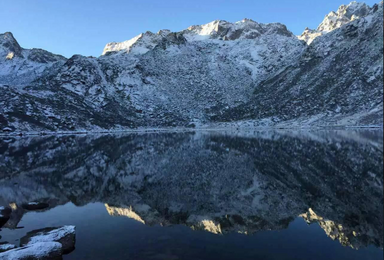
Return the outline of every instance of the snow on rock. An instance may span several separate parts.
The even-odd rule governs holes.
[[[301,40],[304,40],[307,44],[311,44],[316,38],[336,29],[344,25],[349,23],[354,20],[367,16],[370,13],[371,9],[369,6],[364,3],[361,3],[354,1],[349,4],[340,6],[337,12],[333,11],[326,15],[323,21],[316,30],[312,30],[307,27],[301,36],[297,37]]]
[[[221,20],[217,20],[207,24],[199,26],[192,26],[182,32],[189,41],[194,41],[212,39],[229,40],[254,39],[263,35],[268,35],[272,34],[283,35],[288,37],[293,36],[291,32],[286,28],[286,26],[278,23],[268,24],[261,24],[254,21],[250,19],[245,19],[236,23],[232,23],[225,21]]]
[[[35,79],[49,72],[50,69],[60,65],[66,60],[63,56],[53,54],[47,51],[40,49],[23,49],[15,39],[12,33],[8,32],[0,35],[0,83],[7,84],[15,84],[24,86],[30,83]]]
[[[3,253],[0,253],[0,260],[36,260],[43,259],[47,260],[52,259],[61,259],[62,252],[62,245],[57,242],[41,242],[33,244],[7,251]]]
[[[260,24],[250,19],[245,19],[235,23],[226,22],[228,21],[217,20],[207,24],[199,26],[192,26],[187,29],[180,32],[172,33],[168,30],[162,30],[157,33],[147,32],[139,35],[130,40],[118,43],[114,42],[107,44],[104,49],[102,55],[105,55],[111,52],[118,52],[122,51],[127,53],[144,54],[153,49],[172,35],[179,35],[185,38],[188,42],[191,42],[205,40],[212,40],[216,39],[221,40],[231,40],[254,39],[263,35],[283,35],[289,37],[293,37],[293,34],[285,27],[287,26],[278,23],[270,24]]]
[[[0,253],[8,251],[13,249],[17,247],[16,246],[7,242],[3,242],[5,243],[0,243]]]
[[[106,45],[103,51],[102,56],[110,52],[116,52],[123,51],[128,53],[132,52],[136,54],[143,54],[154,48],[158,44],[162,41],[161,40],[171,33],[169,30],[161,30],[156,34],[149,32],[143,33],[137,36],[130,40],[119,43],[113,42]]]
[[[348,18],[352,20],[360,18],[366,16],[371,10],[371,9],[367,4],[359,2],[354,1],[349,4],[340,6],[337,12],[339,15],[343,15]]]
[[[305,41],[308,45],[312,43],[314,39],[315,39],[320,36],[321,36],[326,33],[321,31],[310,29],[307,27],[302,34],[303,35],[298,36],[299,39]]]
[[[58,228],[46,228],[29,232],[27,234],[25,237],[21,238],[20,243],[21,246],[24,246],[38,243],[53,242],[57,242],[61,243],[63,253],[68,253],[74,250],[75,242],[75,226],[65,226]]]

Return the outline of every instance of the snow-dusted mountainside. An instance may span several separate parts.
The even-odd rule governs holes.
[[[62,65],[67,60],[62,56],[53,54],[41,49],[22,49],[10,31],[5,33],[0,35],[0,83],[21,86],[27,85],[37,78],[47,73],[54,73],[54,68]]]
[[[298,60],[294,61],[282,71],[271,76],[256,86],[251,101],[228,110],[212,119],[216,121],[249,120],[259,119],[253,123],[260,126],[260,120],[268,118],[267,124],[271,121],[280,126],[321,125],[382,125],[383,119],[383,5],[381,1],[380,6],[375,6],[367,16],[349,23],[318,38],[306,48]]]
[[[382,119],[383,47],[383,3],[371,7],[353,2],[349,5],[340,7],[335,17],[330,14],[315,32],[320,36],[309,46],[293,34],[282,24],[261,24],[249,19],[234,23],[219,20],[205,25],[191,27],[180,32],[165,30],[155,33],[147,32],[125,42],[107,44],[99,58],[76,55],[68,59],[40,50],[23,50],[9,32],[0,36],[0,85],[0,128],[8,132],[32,131],[114,130],[140,127],[203,126],[230,124],[253,126],[373,125],[382,125]]]

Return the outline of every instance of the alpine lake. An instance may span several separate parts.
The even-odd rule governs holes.
[[[12,136],[0,136],[0,207],[12,207],[12,212],[0,230],[0,243],[6,241],[18,247],[21,239],[29,232],[45,228],[72,225],[76,227],[75,248],[62,257],[66,260],[176,259],[228,259],[330,260],[334,259],[383,260],[383,130],[349,130],[291,130],[156,132],[16,137]],[[33,203],[45,204],[44,208],[32,209],[24,206]]]

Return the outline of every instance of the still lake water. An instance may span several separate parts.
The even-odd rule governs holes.
[[[0,206],[13,205],[16,210],[0,232],[0,242],[6,241],[17,244],[19,239],[31,230],[66,225],[76,225],[76,249],[63,259],[255,259],[328,259],[383,259],[383,134],[381,130],[341,131],[300,131],[159,133],[108,135],[27,137],[0,137]],[[25,211],[20,206],[23,202],[48,202],[49,208],[42,211]]]

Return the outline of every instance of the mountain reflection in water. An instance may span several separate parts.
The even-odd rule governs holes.
[[[344,246],[356,249],[370,247],[383,248],[383,131],[341,131],[227,132],[156,133],[111,135],[56,136],[21,138],[12,137],[0,138],[0,205],[11,205],[15,209],[10,219],[3,228],[9,233],[19,225],[26,212],[19,205],[33,201],[46,202],[51,206],[43,214],[70,202],[77,206],[83,206],[94,203],[104,203],[106,212],[111,216],[126,217],[149,226],[164,226],[183,225],[195,230],[202,230],[216,234],[240,233],[249,235],[264,231],[284,230],[299,217],[310,224],[317,223],[331,239],[336,240]]]

